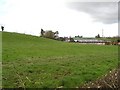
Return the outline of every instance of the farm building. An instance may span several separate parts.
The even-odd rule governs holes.
[[[73,42],[83,44],[92,44],[105,45],[120,45],[120,42],[108,40],[105,40],[93,38],[79,38],[78,37],[76,38],[77,37],[73,38],[69,37],[71,38],[65,37],[64,36],[64,41],[67,42]]]
[[[90,44],[105,44],[103,45],[107,44],[107,45],[111,43],[111,41],[98,40],[93,38],[88,39],[86,38],[74,38],[74,41],[77,42],[85,44],[89,43]]]

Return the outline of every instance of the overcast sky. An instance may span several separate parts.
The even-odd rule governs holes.
[[[5,31],[14,32],[24,33],[29,34],[36,35],[38,36],[42,27],[44,30],[48,30],[59,31],[59,36],[70,36],[81,35],[84,37],[93,37],[98,34],[100,34],[101,37],[102,35],[102,28],[104,32],[104,36],[114,36],[118,35],[118,4],[117,0],[107,0],[107,2],[101,2],[98,0],[100,2],[95,2],[95,0],[84,0],[84,2],[81,0],[0,0],[0,25],[4,25],[5,27]]]

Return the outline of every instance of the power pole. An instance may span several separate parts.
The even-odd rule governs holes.
[[[102,39],[104,36],[104,30],[102,28]]]

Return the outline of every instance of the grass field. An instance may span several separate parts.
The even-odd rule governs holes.
[[[100,77],[108,72],[108,71],[113,69],[117,67],[118,61],[118,48],[117,46],[109,45],[93,45],[89,44],[83,45],[76,43],[69,43],[58,41],[53,40],[40,37],[37,37],[28,35],[13,33],[3,32],[2,35],[3,44],[2,51],[2,59],[3,57],[2,64],[2,81],[3,87],[8,88],[15,88],[19,87],[30,88],[45,88],[70,87],[79,87],[83,84],[92,80],[94,80],[99,77]]]

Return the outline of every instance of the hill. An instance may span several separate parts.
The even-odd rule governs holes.
[[[116,68],[118,63],[118,47],[116,46],[108,45],[90,45],[88,44],[84,45],[76,43],[68,43],[54,40],[40,37],[22,34],[5,32],[2,32],[2,60],[3,58],[2,65],[2,70],[3,74],[2,79],[3,83],[3,87],[8,88],[16,88],[20,87],[27,88],[46,88],[71,87],[79,87],[85,83],[90,82],[88,81],[93,81],[105,74],[111,70]]]

